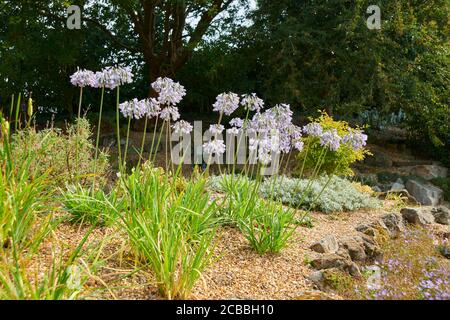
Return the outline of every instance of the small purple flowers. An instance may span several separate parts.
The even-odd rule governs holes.
[[[160,113],[160,118],[164,120],[165,121],[176,121],[180,118],[180,114],[178,108],[173,106],[171,106],[164,108]]]
[[[83,69],[82,70],[78,69],[74,74],[70,76],[70,80],[72,84],[72,85],[77,86],[82,88],[85,87],[94,86],[95,84],[95,75],[92,71]]]
[[[174,106],[181,102],[186,93],[185,87],[180,84],[176,82],[169,78],[163,78],[159,77],[152,85],[152,88],[159,94],[158,101],[161,105]]]
[[[320,137],[320,142],[322,146],[326,146],[327,147],[332,151],[336,151],[340,148],[340,143],[342,139],[338,134],[336,129],[332,129],[323,133]]]
[[[193,127],[191,124],[184,120],[181,120],[177,122],[171,127],[174,129],[174,133],[179,134],[188,134],[192,132],[193,128]]]
[[[347,144],[350,144],[354,150],[357,150],[361,149],[366,146],[368,136],[365,134],[360,130],[353,131],[349,130],[349,133],[343,137],[342,141]]]
[[[224,153],[226,148],[223,140],[215,139],[204,144],[203,147],[205,153],[209,155],[216,154],[216,155],[220,155]]]
[[[264,106],[264,101],[261,99],[257,97],[255,93],[251,93],[253,94],[242,95],[241,105],[243,106],[245,110],[260,112]]]
[[[321,135],[323,131],[323,130],[322,126],[318,123],[309,123],[303,127],[303,132],[311,136],[315,136],[317,137]]]
[[[122,103],[119,105],[119,109],[124,117],[129,118],[139,119],[145,116],[147,112],[147,107],[144,99],[140,101],[136,98],[132,100]]]
[[[88,70],[82,70],[78,69],[74,74],[70,76],[70,81],[74,86],[83,87],[87,87],[100,88],[104,87],[108,89],[113,89],[117,87],[128,83],[132,83],[133,79],[133,75],[130,67],[106,67],[101,71],[95,72]]]
[[[239,106],[239,104],[240,100],[238,95],[234,93],[230,92],[228,93],[223,93],[217,96],[216,101],[213,105],[213,110],[217,112],[222,113],[228,116],[230,116]]]

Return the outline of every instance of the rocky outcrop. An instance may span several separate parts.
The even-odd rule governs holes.
[[[448,171],[447,167],[443,167],[438,165],[420,165],[413,167],[411,170],[412,175],[418,176],[423,178],[427,180],[430,180],[435,178],[442,177],[444,178],[447,177]]]
[[[420,225],[424,225],[431,224],[435,222],[435,218],[431,212],[431,208],[404,208],[400,211],[405,221],[406,221],[411,224]]]
[[[336,237],[332,235],[328,235],[319,241],[311,245],[310,248],[312,250],[319,253],[335,253],[338,251],[339,247],[338,241],[337,241]]]
[[[425,205],[430,205],[434,206],[438,205],[442,202],[443,198],[443,191],[439,188],[429,183],[425,183],[414,180],[408,180],[406,184],[406,189],[420,204]]]
[[[434,217],[435,222],[441,224],[446,225],[450,225],[450,210],[447,208],[443,206],[438,206],[440,207],[433,208],[431,209],[431,213]]]

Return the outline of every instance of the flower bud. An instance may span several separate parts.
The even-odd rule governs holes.
[[[28,102],[27,114],[29,118],[30,116],[30,119],[33,114],[33,101],[31,97],[29,97]]]

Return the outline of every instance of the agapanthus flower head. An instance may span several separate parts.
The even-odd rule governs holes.
[[[125,84],[132,83],[133,79],[133,75],[130,67],[105,67],[103,70],[95,73],[94,80],[91,87],[99,88],[104,87],[111,90],[117,87]]]
[[[267,110],[266,113],[270,115],[276,122],[285,126],[289,125],[292,121],[293,112],[290,108],[290,104],[279,104],[272,108]]]
[[[171,127],[173,128],[175,133],[177,134],[181,133],[182,134],[188,134],[192,132],[193,128],[193,127],[191,124],[184,120],[181,120],[177,122]]]
[[[322,126],[318,123],[309,123],[303,127],[303,132],[311,136],[315,136],[317,137],[322,135],[323,131],[323,130]]]
[[[326,146],[327,147],[332,151],[336,151],[339,149],[342,138],[338,135],[337,130],[333,128],[333,129],[323,132],[321,136],[320,137],[320,142],[322,146]]]
[[[234,119],[230,120],[229,124],[234,127],[241,128],[242,128],[244,124],[244,120],[243,120],[239,118],[232,118]]]
[[[224,126],[219,124],[215,124],[210,126],[209,130],[212,135],[217,135],[222,134],[222,133],[224,130]]]
[[[176,121],[180,118],[180,114],[178,108],[173,106],[171,106],[164,108],[160,113],[160,118],[164,120],[165,121]]]
[[[232,114],[239,106],[239,102],[240,100],[238,95],[234,93],[230,92],[228,93],[223,93],[217,96],[216,101],[213,105],[213,111],[219,112],[224,114],[228,116]]]
[[[152,87],[159,95],[158,100],[161,105],[174,106],[178,104],[183,98],[186,94],[186,90],[180,83],[176,82],[169,78],[165,77],[166,78],[159,77],[156,81],[152,83]]]
[[[362,130],[357,130],[353,131],[349,130],[349,133],[343,137],[342,141],[347,144],[347,143],[351,145],[354,150],[358,150],[361,149],[366,146],[367,142],[368,136],[361,131]]]
[[[226,147],[223,140],[217,139],[205,143],[203,146],[205,154],[211,155],[213,154],[220,155],[224,153],[225,153]]]
[[[257,97],[255,93],[250,94],[242,95],[241,105],[247,110],[253,111],[260,112],[261,110],[264,106],[264,101],[258,97]]]
[[[119,109],[124,117],[129,118],[139,119],[145,116],[147,111],[145,100],[139,100],[135,98],[133,100],[122,103],[119,105]]]
[[[159,115],[161,108],[158,101],[154,98],[150,98],[145,100],[146,110],[146,117],[150,119]]]
[[[72,84],[72,85],[77,86],[82,88],[84,87],[91,86],[96,83],[95,82],[95,75],[93,71],[82,69],[78,69],[75,73],[70,76],[70,80]]]

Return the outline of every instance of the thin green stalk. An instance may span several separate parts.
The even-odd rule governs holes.
[[[75,149],[75,170],[79,169],[78,168],[79,160],[79,134],[80,134],[79,130],[81,114],[81,110],[83,94],[83,87],[80,87],[79,103],[78,107],[77,118],[77,126],[76,131],[77,131],[76,135],[75,144],[76,144]],[[77,175],[77,179],[78,181],[78,177]]]
[[[157,132],[157,128],[159,119],[159,115],[157,115],[156,118],[154,129],[153,131],[152,142],[150,150],[149,158],[150,160],[153,154],[153,150],[156,136]]]
[[[144,149],[146,136],[147,131],[148,117],[145,117],[145,119],[143,135],[141,146],[141,150],[140,151],[138,163],[137,167],[139,168],[141,162]]]
[[[99,118],[97,130],[96,143],[95,151],[94,164],[94,173],[93,182],[92,191],[94,191],[96,176],[97,170],[98,150],[99,146],[99,142],[101,127],[102,115],[104,96],[104,90],[105,88],[103,84],[102,88],[101,97]]]
[[[18,99],[16,104],[15,121],[15,132],[17,132],[19,123],[19,115],[20,107],[21,97],[21,93],[19,93]]]
[[[123,168],[124,166],[126,171],[126,162],[128,147],[129,141],[129,137],[131,121],[132,118],[130,116],[128,120],[127,130],[126,139],[124,155],[123,160]]]
[[[120,122],[119,117],[120,119],[119,104],[120,90],[120,86],[117,87],[116,104],[116,130],[117,136],[118,154],[119,172],[122,172],[122,163],[121,154],[120,135]]]

